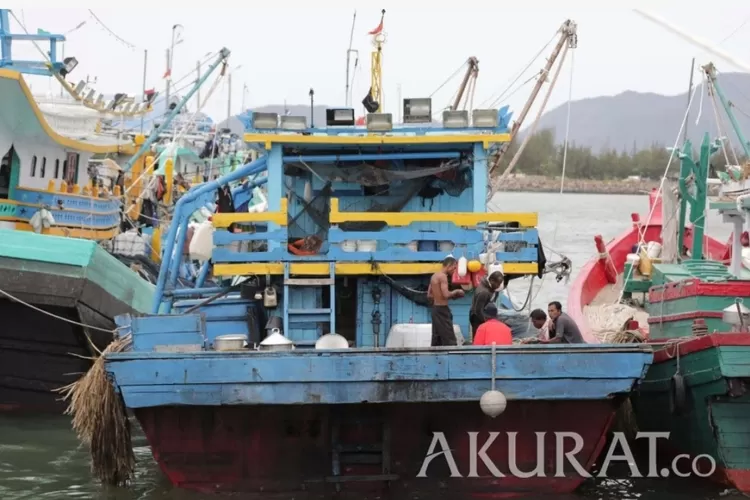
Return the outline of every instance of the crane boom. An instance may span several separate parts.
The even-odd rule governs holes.
[[[479,69],[478,66],[478,59],[472,56],[467,59],[467,69],[463,79],[459,87],[459,89],[453,104],[449,107],[453,111],[457,110],[463,97],[470,80],[477,78]]]
[[[527,101],[510,131],[511,141],[515,138],[538,95],[543,85],[546,81],[565,44],[568,43],[570,48],[574,48],[577,44],[577,27],[576,23],[570,20],[566,20],[559,29],[560,36],[558,42],[555,47],[545,66],[540,72],[540,76],[535,85]],[[510,142],[501,145],[492,162],[489,172],[490,176],[499,165],[505,153],[510,146]]]

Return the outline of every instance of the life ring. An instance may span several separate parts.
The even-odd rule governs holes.
[[[687,407],[687,394],[685,382],[683,376],[677,372],[670,380],[670,412],[674,415],[678,416],[683,414]]]

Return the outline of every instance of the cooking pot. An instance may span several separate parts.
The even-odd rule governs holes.
[[[288,351],[294,349],[294,345],[293,342],[280,333],[279,328],[273,328],[270,335],[267,336],[260,344],[258,348],[262,351]]]
[[[214,351],[231,351],[244,350],[247,344],[247,336],[243,334],[229,334],[217,336],[213,343]]]
[[[746,327],[750,325],[750,310],[742,304],[742,299],[740,298],[735,299],[735,304],[726,307],[723,311],[722,321],[730,325],[738,327],[742,326]]]

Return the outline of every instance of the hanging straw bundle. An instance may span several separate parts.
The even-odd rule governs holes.
[[[130,425],[122,397],[115,389],[105,369],[104,358],[106,354],[120,352],[126,349],[130,343],[132,337],[128,336],[114,339],[94,362],[85,375],[75,382],[58,390],[69,403],[66,413],[72,415],[72,424],[80,441],[89,447],[92,460],[92,472],[102,483],[119,486],[125,486],[133,476],[135,464],[135,458],[132,450]]]

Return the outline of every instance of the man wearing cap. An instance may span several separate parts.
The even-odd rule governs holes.
[[[484,308],[488,303],[496,301],[499,290],[501,290],[504,283],[504,275],[499,271],[495,271],[488,277],[483,278],[475,289],[470,310],[469,319],[472,332],[475,336],[479,327],[485,320],[483,313]]]
[[[483,315],[485,320],[478,328],[474,336],[473,345],[492,345],[493,343],[497,345],[512,345],[512,333],[509,327],[497,319],[498,310],[496,305],[490,302],[483,308]]]

